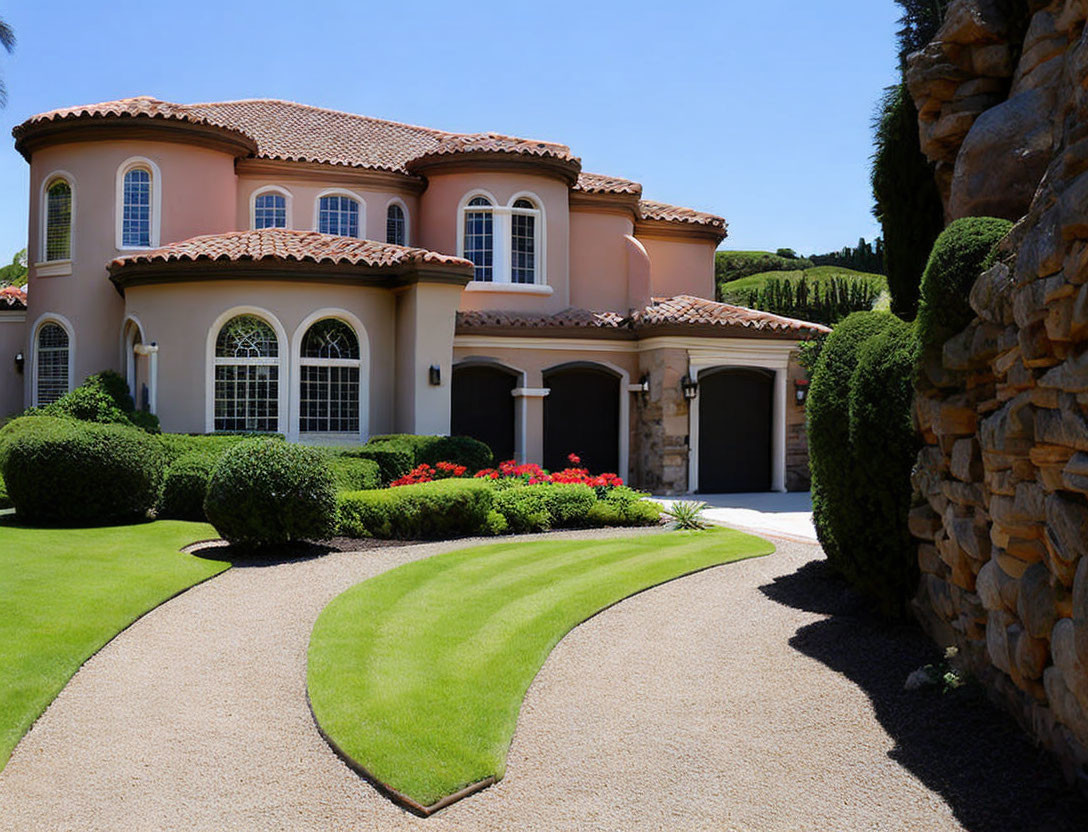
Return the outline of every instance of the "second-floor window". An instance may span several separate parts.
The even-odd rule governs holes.
[[[387,243],[399,245],[407,245],[407,240],[406,219],[404,210],[401,205],[394,203],[388,206],[387,213],[387,227],[386,231]]]
[[[57,179],[49,185],[46,194],[46,212],[44,254],[44,261],[68,260],[71,256],[72,204],[72,187],[65,179]]]
[[[489,193],[470,193],[463,198],[460,209],[459,254],[474,264],[474,281],[487,283],[529,286],[547,284],[544,257],[545,222],[543,205],[534,194],[514,194],[506,204],[497,203]]]
[[[340,236],[359,237],[359,202],[351,197],[342,195],[328,195],[320,198],[318,216],[318,230],[322,233]]]
[[[537,223],[539,212],[529,199],[520,198],[513,203],[511,214],[511,283],[532,284],[536,281],[537,236]]]
[[[258,230],[266,228],[287,228],[287,210],[286,197],[279,193],[269,192],[257,195],[254,200],[254,228]]]
[[[469,201],[464,214],[464,232],[463,245],[464,257],[474,264],[474,280],[489,282],[493,280],[494,238],[494,215],[492,203],[485,197],[477,196]]]
[[[122,242],[123,247],[147,247],[151,245],[151,194],[152,184],[150,171],[142,167],[135,167],[124,173],[123,190]]]

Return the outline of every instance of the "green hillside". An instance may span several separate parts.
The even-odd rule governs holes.
[[[716,282],[720,284],[732,282],[748,276],[765,272],[813,268],[814,264],[811,260],[800,258],[790,258],[766,251],[717,251],[715,259],[715,270]]]
[[[811,268],[783,271],[767,271],[718,285],[719,299],[725,302],[832,326],[851,312],[870,309],[883,303],[887,297],[887,282],[885,276],[855,271],[839,266],[820,266]]]
[[[757,291],[765,287],[771,279],[787,280],[795,284],[804,276],[810,285],[818,284],[822,286],[835,278],[852,282],[859,281],[871,286],[879,292],[887,291],[887,282],[884,276],[833,266],[818,266],[813,268],[786,270],[770,270],[744,277],[720,286],[720,292],[722,299],[728,302],[729,298],[744,296],[753,291]]]

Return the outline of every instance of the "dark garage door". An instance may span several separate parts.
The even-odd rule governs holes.
[[[481,365],[453,367],[451,394],[451,434],[469,436],[486,443],[492,450],[496,463],[514,458],[515,399],[511,394],[517,382],[516,376],[499,368]]]
[[[619,377],[607,371],[583,367],[554,370],[544,375],[544,385],[551,390],[544,400],[544,468],[553,471],[568,467],[567,456],[574,452],[581,457],[583,466],[593,473],[617,472],[619,461],[618,449],[619,431]]]
[[[705,493],[760,492],[770,490],[772,397],[773,393],[773,372],[749,369],[725,369],[702,373],[699,378],[698,404],[699,408],[699,491]]]

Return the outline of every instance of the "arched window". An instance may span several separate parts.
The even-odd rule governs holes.
[[[40,327],[37,334],[36,353],[36,382],[35,401],[38,406],[44,406],[57,400],[69,392],[69,355],[70,343],[68,333],[59,323],[47,322]]]
[[[303,433],[358,433],[360,416],[360,351],[359,340],[353,329],[343,321],[331,318],[317,321],[305,333],[301,345],[299,384],[300,388],[299,430]]]
[[[539,211],[530,199],[520,198],[513,203],[511,214],[511,283],[531,284],[536,282],[537,264],[537,232]]]
[[[216,339],[214,358],[214,430],[219,431],[243,431],[276,432],[279,424],[279,344],[273,328],[265,321],[254,315],[243,314],[233,318],[223,325]]]
[[[393,203],[388,206],[387,213],[387,227],[386,231],[387,243],[399,245],[407,245],[406,220],[404,210],[400,204]]]
[[[474,264],[474,280],[491,282],[493,278],[494,214],[492,204],[486,197],[476,196],[469,201],[464,214],[463,249],[463,256]]]
[[[359,202],[351,197],[343,195],[329,195],[320,197],[319,202],[318,230],[322,233],[340,236],[359,237]]]
[[[124,173],[123,184],[122,213],[122,247],[149,247],[151,243],[152,216],[151,215],[152,179],[150,170],[144,167],[133,167]]]
[[[44,254],[44,261],[68,260],[71,256],[72,202],[72,189],[70,183],[63,179],[58,179],[50,184],[46,192],[46,212]]]
[[[286,198],[283,194],[275,192],[265,192],[257,195],[254,199],[254,228],[258,230],[266,228],[287,228],[287,203]]]

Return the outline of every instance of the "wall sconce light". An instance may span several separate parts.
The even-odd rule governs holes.
[[[698,382],[685,375],[681,381],[681,388],[685,399],[690,402],[696,398],[698,391]]]
[[[22,352],[18,352],[14,358],[15,367],[17,372],[21,374],[24,372],[25,361],[25,357]]]
[[[794,381],[795,387],[795,398],[798,405],[803,406],[806,402],[809,383],[808,379],[798,379]]]
[[[433,386],[439,386],[441,383],[441,371],[439,365],[431,365],[429,368],[429,383]]]
[[[643,374],[640,378],[638,384],[638,391],[643,401],[645,401],[648,397],[650,387],[649,374]]]

